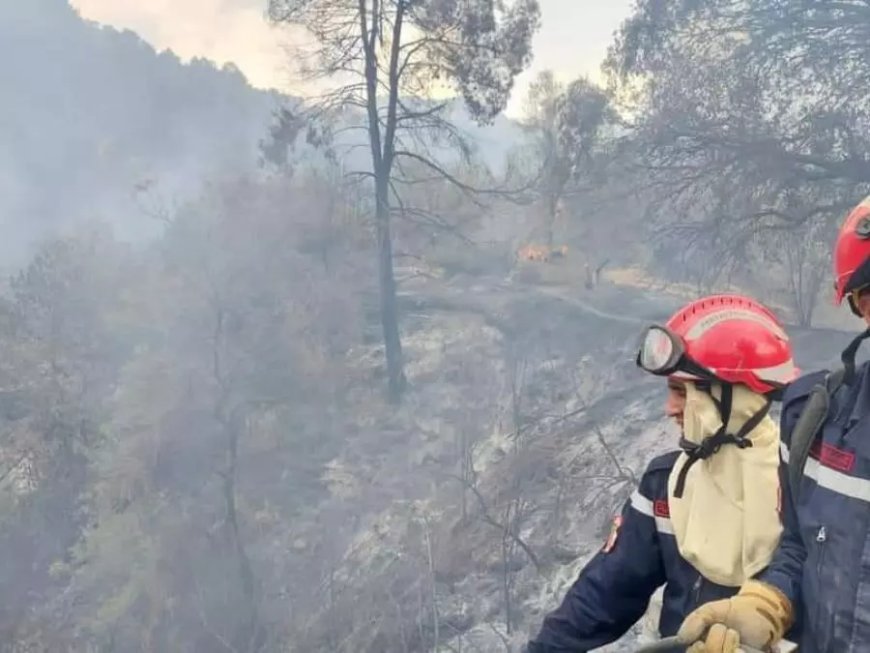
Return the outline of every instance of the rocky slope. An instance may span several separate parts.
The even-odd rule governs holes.
[[[353,402],[366,419],[358,421],[352,444],[331,462],[324,477],[330,494],[316,509],[321,524],[328,514],[345,528],[347,546],[332,546],[329,588],[300,629],[299,652],[329,640],[336,651],[515,651],[541,622],[606,536],[612,515],[626,499],[650,458],[675,446],[676,434],[661,417],[662,383],[637,371],[632,356],[641,326],[665,318],[677,301],[610,285],[586,292],[557,287],[543,288],[503,280],[459,278],[435,285],[423,279],[405,286],[402,298],[410,393],[399,411],[379,406],[372,393],[361,390]],[[841,332],[792,330],[802,367],[813,368],[834,360],[851,335]],[[654,630],[655,604],[647,620],[607,650],[628,651],[644,629]],[[381,352],[375,346],[357,353],[360,369],[377,369]]]

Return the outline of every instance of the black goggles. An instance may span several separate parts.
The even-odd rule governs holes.
[[[636,364],[649,373],[661,376],[668,376],[679,371],[707,380],[716,380],[715,374],[691,359],[687,354],[683,339],[664,327],[655,325],[647,328],[642,336],[636,359]]]

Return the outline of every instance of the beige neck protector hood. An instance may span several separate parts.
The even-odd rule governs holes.
[[[680,455],[670,476],[668,486],[670,514],[680,554],[710,581],[727,586],[737,587],[767,566],[778,543],[782,528],[779,513],[779,428],[766,413],[768,400],[743,385],[733,385],[729,422],[724,432],[735,436],[742,428],[751,427],[745,437],[752,445],[742,448],[732,443],[724,444],[708,457],[692,461],[693,456],[685,451]],[[720,432],[723,420],[715,400],[722,401],[721,387],[717,384],[712,387],[712,395],[687,381],[684,415],[684,444],[701,445],[706,439]]]

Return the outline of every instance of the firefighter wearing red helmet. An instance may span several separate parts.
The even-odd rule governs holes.
[[[767,415],[770,405],[797,374],[788,337],[774,313],[753,299],[738,295],[712,295],[692,302],[680,309],[664,324],[651,326],[643,332],[636,358],[637,366],[666,380],[668,389],[664,412],[680,426],[679,449],[651,460],[637,487],[616,518],[603,548],[586,564],[556,610],[547,615],[537,636],[526,645],[527,653],[583,653],[617,640],[643,616],[656,589],[665,586],[658,628],[661,637],[674,636],[687,614],[708,601],[731,598],[739,588],[768,566],[780,536],[779,499],[779,435],[776,423]]]
[[[807,653],[856,653],[870,651],[870,368],[867,363],[856,365],[854,356],[863,340],[870,336],[869,328],[857,336],[842,353],[842,367],[807,374],[790,384],[782,398],[781,424],[783,487],[783,535],[769,567],[755,580],[730,599],[711,602],[692,612],[680,628],[679,639],[701,652],[728,653],[740,650],[739,646],[769,647],[782,633],[786,624],[797,615],[799,623],[799,651]],[[834,288],[836,304],[847,298],[852,312],[870,326],[870,198],[864,199],[845,217],[833,249]]]

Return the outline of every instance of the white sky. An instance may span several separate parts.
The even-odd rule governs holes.
[[[159,50],[172,49],[183,61],[199,55],[221,64],[232,61],[245,74],[251,84],[263,88],[275,88],[290,93],[305,94],[300,82],[294,79],[283,46],[292,37],[287,31],[273,28],[265,20],[266,0],[70,0],[84,17],[98,22],[133,30]],[[630,11],[632,0],[540,0],[543,23],[534,41],[534,58],[531,68],[520,77],[507,113],[514,116],[520,108],[526,85],[535,72],[547,68],[554,70],[560,78],[569,79],[581,73],[594,76],[616,29]]]

